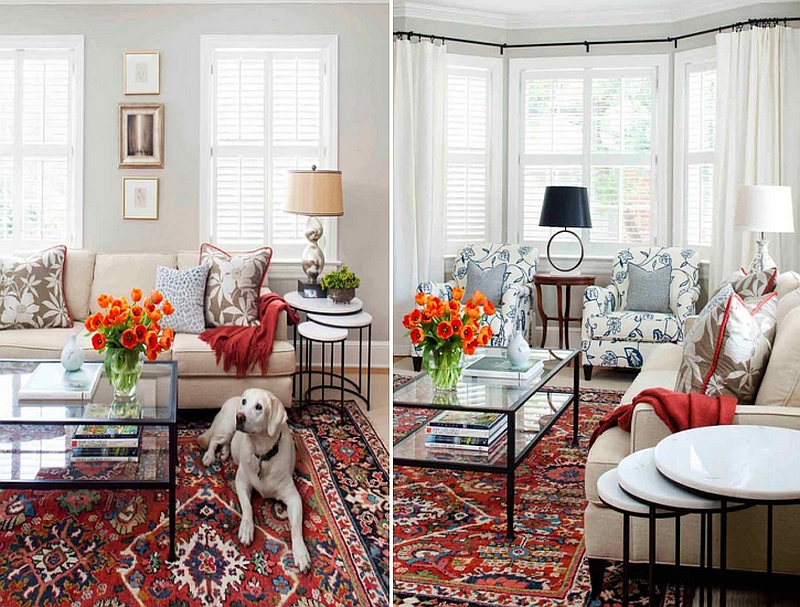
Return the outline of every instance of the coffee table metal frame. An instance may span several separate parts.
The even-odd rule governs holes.
[[[394,464],[400,466],[493,473],[503,473],[506,477],[506,538],[513,541],[514,535],[515,474],[517,468],[569,407],[573,406],[573,427],[572,446],[578,446],[578,435],[580,392],[580,378],[579,374],[581,353],[578,349],[570,351],[552,351],[555,364],[550,370],[546,370],[539,379],[534,381],[517,400],[513,406],[506,409],[488,406],[474,406],[464,407],[457,404],[404,402],[393,399],[393,405],[409,408],[464,411],[479,413],[499,413],[507,416],[507,441],[506,463],[504,467],[468,462],[408,458],[393,456]],[[516,454],[516,414],[535,393],[555,392],[551,389],[546,389],[545,384],[572,362],[573,364],[573,392],[553,414],[551,419],[537,432],[518,454]],[[426,373],[421,373],[413,379],[395,390],[395,394],[413,383],[426,377]],[[402,442],[413,439],[416,430],[399,442],[395,449],[395,453]]]
[[[135,425],[146,427],[167,427],[169,438],[168,459],[169,471],[167,480],[152,479],[148,480],[127,479],[115,480],[82,478],[78,479],[0,479],[0,489],[29,490],[54,490],[97,489],[118,490],[129,489],[168,490],[169,496],[168,512],[169,524],[169,553],[168,560],[173,562],[177,560],[175,549],[177,441],[177,399],[178,395],[177,362],[172,361],[146,363],[145,367],[158,365],[170,367],[170,390],[168,415],[164,418],[144,418],[136,420]],[[77,426],[83,424],[110,424],[131,425],[131,419],[96,419],[79,417],[73,418],[18,418],[0,417],[0,426]],[[0,372],[5,363],[17,367],[27,363],[33,366],[45,362],[55,362],[44,360],[5,360],[0,360]],[[77,404],[77,401],[30,401],[30,405],[40,407]],[[107,381],[104,374],[100,381]]]

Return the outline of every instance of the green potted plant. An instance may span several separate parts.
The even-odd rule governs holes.
[[[330,272],[324,275],[321,280],[321,285],[327,292],[327,296],[336,303],[347,304],[355,297],[355,289],[360,286],[360,280],[354,273],[349,270],[347,265],[343,265],[340,270]]]

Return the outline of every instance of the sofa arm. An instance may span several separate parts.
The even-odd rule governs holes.
[[[733,423],[737,425],[756,425],[780,427],[791,429],[800,430],[800,407],[738,405],[735,412]],[[672,434],[665,423],[656,415],[652,406],[645,403],[640,403],[635,407],[632,419],[630,443],[631,452],[654,447],[663,439]]]
[[[276,331],[274,338],[275,340],[284,341],[288,341],[288,317],[286,311],[282,311],[279,313]],[[273,292],[268,286],[262,286],[259,292],[260,297]]]
[[[697,321],[698,315],[691,315],[684,318],[683,334],[684,340],[690,332],[694,326],[696,321]]]

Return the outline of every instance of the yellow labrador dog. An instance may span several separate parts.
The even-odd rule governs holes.
[[[253,388],[245,391],[241,397],[234,397],[225,402],[209,429],[198,438],[198,443],[204,451],[203,464],[207,467],[213,463],[219,446],[222,461],[232,455],[237,467],[235,486],[242,512],[242,518],[238,533],[240,541],[245,545],[250,545],[254,536],[253,510],[250,499],[253,488],[263,497],[281,500],[286,506],[291,528],[292,549],[295,562],[301,572],[307,571],[310,565],[310,557],[303,538],[303,522],[302,501],[293,480],[295,465],[295,449],[284,406],[279,399],[267,390]]]

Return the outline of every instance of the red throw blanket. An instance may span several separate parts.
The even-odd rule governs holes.
[[[606,416],[595,430],[590,440],[590,447],[601,434],[610,428],[617,425],[630,433],[634,408],[638,403],[647,403],[652,405],[658,417],[665,423],[672,433],[688,429],[708,426],[732,424],[737,403],[737,398],[730,396],[713,397],[695,393],[679,393],[663,388],[653,388],[644,390],[636,396],[631,404],[622,405]]]
[[[252,326],[225,326],[209,329],[200,334],[200,339],[208,343],[215,353],[217,365],[222,358],[224,371],[228,371],[235,366],[237,379],[246,377],[248,371],[259,362],[262,376],[267,374],[280,312],[286,309],[288,316],[288,322],[293,325],[299,322],[298,313],[277,293],[269,293],[259,298],[258,311],[259,324]]]

